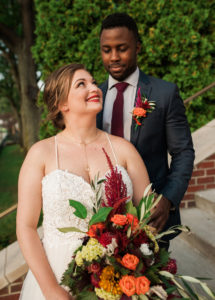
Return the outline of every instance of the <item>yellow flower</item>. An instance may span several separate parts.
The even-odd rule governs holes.
[[[101,298],[105,300],[119,300],[121,298],[121,294],[119,295],[114,295],[110,293],[105,291],[105,290],[101,288],[102,289],[98,288],[95,288],[95,292],[98,297]]]
[[[97,260],[98,258],[103,256],[105,252],[105,248],[95,239],[94,238],[90,238],[90,239],[87,244],[87,245],[82,247],[81,251],[79,251],[77,252],[75,260],[78,266],[84,265],[83,264],[83,260],[85,260],[89,262],[92,262],[93,260]]]
[[[122,293],[121,289],[119,285],[120,274],[117,272],[116,274],[114,271],[114,267],[112,266],[106,266],[102,271],[102,273],[100,277],[100,281],[99,284],[102,289],[107,292],[112,294],[113,295],[121,295]]]
[[[78,251],[75,257],[76,264],[79,266],[82,266],[83,264],[83,260],[81,251]]]

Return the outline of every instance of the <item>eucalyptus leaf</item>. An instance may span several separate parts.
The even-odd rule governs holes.
[[[193,297],[195,298],[193,299],[199,300],[199,299],[198,295],[194,292],[191,286],[182,278],[181,279],[184,285],[188,291],[192,296]]]
[[[143,220],[143,219],[145,215],[145,203],[143,202],[141,207],[140,214],[140,221]]]
[[[74,212],[74,216],[75,215],[80,218],[83,219],[85,219],[87,216],[87,210],[85,206],[81,203],[79,201],[73,200],[69,200],[70,206],[71,206],[77,210]]]
[[[101,207],[95,215],[93,215],[89,223],[90,226],[97,223],[101,222],[105,222],[110,212],[113,208],[111,207]]]
[[[151,182],[145,189],[144,192],[143,197],[146,197],[148,194],[151,188],[152,184]]]
[[[193,277],[189,276],[185,276],[183,275],[182,277],[182,275],[178,277],[182,278],[187,281],[193,283],[200,283],[200,280],[197,279]]]
[[[141,209],[142,205],[146,202],[146,197],[143,197],[140,201],[137,207],[137,213],[138,219],[140,222],[141,218]]]
[[[160,194],[156,199],[151,208],[152,209],[159,203],[162,197],[162,194]]]
[[[148,195],[146,203],[146,209],[147,211],[152,209],[153,205],[154,205],[154,201],[155,195],[154,193],[150,193],[152,194]]]
[[[160,271],[159,274],[165,277],[169,278],[174,279],[174,275],[167,271]]]
[[[58,228],[59,231],[65,233],[70,232],[74,232],[85,233],[87,232],[84,232],[79,229],[75,227],[65,227],[63,228]]]
[[[203,290],[213,299],[215,299],[215,296],[209,288],[206,283],[200,282],[200,284]]]
[[[170,233],[174,233],[177,231],[173,230],[168,230],[166,231],[156,235],[155,238],[155,239],[159,239],[164,236],[167,235],[172,234]]]
[[[127,231],[127,237],[130,238],[131,234],[131,227],[130,225]]]

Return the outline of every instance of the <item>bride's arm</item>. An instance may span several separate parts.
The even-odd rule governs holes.
[[[54,274],[49,264],[43,247],[37,232],[37,226],[42,206],[41,189],[41,182],[44,175],[44,166],[43,143],[39,142],[32,147],[26,157],[20,171],[18,186],[18,199],[17,222],[17,237],[22,251],[26,261],[38,282],[41,289],[46,299],[54,300],[65,300],[72,299],[64,289],[58,284]]]
[[[135,205],[138,205],[139,201],[143,198],[143,194],[146,188],[150,183],[148,173],[144,163],[141,157],[133,145],[129,143],[127,143],[124,154],[125,154],[126,163],[127,171],[132,181],[133,187],[133,201]]]
[[[124,139],[113,136],[112,135],[112,140],[114,143],[114,148],[116,151],[117,157],[122,165],[125,165],[126,168],[133,185],[133,201],[135,205],[138,205],[139,201],[142,199],[145,189],[150,183],[148,173],[144,163],[141,157],[134,146],[129,142]]]

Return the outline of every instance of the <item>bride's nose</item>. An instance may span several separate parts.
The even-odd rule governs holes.
[[[98,86],[94,83],[90,83],[89,88],[90,92],[94,91],[98,91]]]

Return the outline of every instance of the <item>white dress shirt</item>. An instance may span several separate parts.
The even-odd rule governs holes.
[[[139,69],[137,66],[137,69],[127,78],[122,82],[125,82],[129,84],[123,94],[124,98],[123,122],[124,130],[124,138],[130,141],[130,135],[132,120],[132,115],[131,113],[134,106],[135,98],[137,87],[139,76]],[[116,98],[117,93],[117,89],[114,86],[118,81],[114,79],[111,75],[109,75],[108,82],[108,88],[105,101],[103,117],[103,127],[104,131],[111,133],[111,127],[112,115],[113,105]]]

